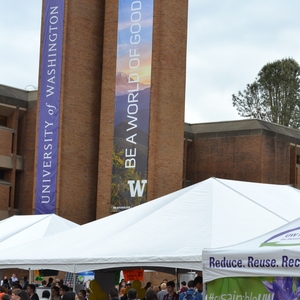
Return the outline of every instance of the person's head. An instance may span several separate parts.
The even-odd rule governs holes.
[[[152,287],[152,288],[156,295],[158,294],[156,293],[158,293],[160,289],[159,290],[159,286],[155,285]]]
[[[22,290],[18,288],[14,288],[16,289],[12,289],[11,299],[14,300],[19,300],[17,298],[17,294]]]
[[[167,284],[168,280],[166,278],[162,281]]]
[[[27,276],[24,276],[23,279],[23,281],[27,281],[28,280]]]
[[[161,283],[160,288],[161,286],[161,290],[165,290],[166,288],[166,283],[162,282],[164,283]]]
[[[118,298],[118,294],[119,294],[117,289],[115,288],[111,288],[109,291],[109,297],[110,299],[117,298]]]
[[[45,286],[47,283],[47,281],[46,280],[42,280],[41,284],[43,285],[41,286]]]
[[[27,292],[29,295],[33,295],[35,292],[36,288],[34,284],[28,284],[27,288]]]
[[[84,297],[82,298],[85,299],[87,292],[86,294],[86,290],[82,289],[80,291],[79,289],[78,296]]]
[[[146,286],[144,288],[147,290],[150,286],[151,288],[151,282],[147,282]]]
[[[49,283],[51,284],[51,282],[52,284],[54,279],[51,277],[49,277],[48,282]]]
[[[21,290],[17,293],[16,300],[30,300],[29,294],[24,290]]]
[[[11,295],[5,294],[3,295],[2,296],[2,300],[10,300],[11,299],[10,296]]]
[[[126,287],[126,283],[123,279],[119,284],[119,290],[124,287]]]
[[[166,285],[167,286],[167,290],[169,294],[169,295],[173,295],[175,290],[175,285],[174,281],[168,281]]]
[[[4,293],[2,292],[7,293],[7,288],[3,287],[5,286],[0,286],[0,292],[2,293]]]
[[[75,293],[72,291],[66,291],[63,295],[62,300],[75,300]]]
[[[16,274],[14,273],[12,273],[12,278],[15,278],[16,276]]]
[[[53,286],[51,289],[51,291],[52,295],[57,296],[61,295],[60,294],[60,291],[58,286]]]
[[[182,286],[186,286],[186,281],[182,281],[181,284]]]
[[[197,276],[194,280],[194,287],[198,289],[198,291],[202,291],[202,289],[203,281],[202,276]]]
[[[20,282],[16,281],[11,283],[12,289],[16,288],[20,288],[19,283]]]
[[[69,287],[66,285],[61,285],[59,289],[59,292],[62,297],[66,292],[69,292]]]
[[[194,286],[194,280],[190,280],[189,282],[188,280],[188,288],[194,288],[195,284]]]
[[[42,293],[42,298],[48,298],[49,299],[50,298],[50,294],[49,290],[44,290]]]
[[[131,299],[136,299],[137,293],[137,291],[135,289],[131,288],[130,290],[129,288],[128,294],[128,298]]]
[[[156,294],[153,289],[149,288],[148,289],[146,292],[145,297],[146,300],[154,300],[158,299]]]

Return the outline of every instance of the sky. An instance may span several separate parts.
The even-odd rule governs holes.
[[[248,84],[253,82],[261,68],[267,63],[290,57],[300,63],[300,0],[253,0],[249,1],[235,0],[189,0],[188,27],[185,114],[185,123],[198,123],[236,120],[241,119],[236,110],[232,105],[232,95],[244,90]],[[42,0],[0,0],[0,52],[0,84],[28,90],[38,87],[38,78]]]

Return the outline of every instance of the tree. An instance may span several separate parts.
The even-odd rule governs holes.
[[[295,60],[291,58],[286,59],[278,60],[267,64],[261,69],[254,83],[247,85],[246,89],[242,92],[239,91],[237,96],[232,94],[233,105],[237,110],[239,115],[245,117],[256,118],[295,128],[300,128],[300,66]]]

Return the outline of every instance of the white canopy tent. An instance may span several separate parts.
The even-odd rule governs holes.
[[[295,220],[272,231],[251,240],[231,246],[226,247],[203,250],[203,276],[204,282],[209,282],[219,278],[234,277],[245,277],[280,276],[299,277],[300,263],[300,218]]]
[[[41,269],[42,268],[59,270],[76,273],[91,270],[132,267],[137,268],[151,268],[158,267],[191,270],[202,270],[202,248],[219,247],[241,242],[262,234],[287,223],[297,218],[300,207],[300,191],[289,186],[263,184],[211,178],[202,182],[125,211],[81,226],[70,230],[32,242],[22,246],[22,252],[15,248],[8,251],[0,251],[0,268],[12,267]]]
[[[12,247],[16,247],[25,243],[36,240],[51,235],[53,235],[59,232],[73,228],[78,227],[79,225],[66,219],[65,219],[54,214],[43,214],[41,215],[15,215],[5,219],[0,222],[0,250],[6,249]]]

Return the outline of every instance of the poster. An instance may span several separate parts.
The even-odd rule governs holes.
[[[146,202],[148,159],[149,122],[150,110],[151,69],[152,51],[153,7],[153,0],[140,1],[126,0],[119,0],[118,17],[117,65],[116,74],[115,99],[114,130],[113,166],[112,171],[111,200],[111,211],[116,212],[121,211],[140,204]]]

